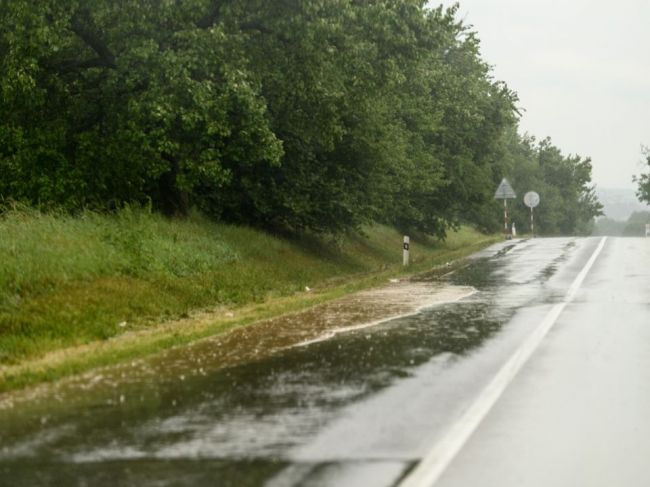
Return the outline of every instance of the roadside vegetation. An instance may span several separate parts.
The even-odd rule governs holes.
[[[441,237],[458,224],[470,223],[489,232],[500,229],[500,207],[493,202],[494,189],[505,176],[521,196],[533,189],[541,195],[538,231],[544,234],[586,234],[600,207],[592,191],[590,158],[564,155],[548,141],[517,134],[518,96],[505,82],[494,79],[488,64],[481,57],[479,36],[458,18],[458,8],[430,8],[424,0],[350,1],[182,0],[162,3],[157,0],[41,0],[11,0],[0,12],[0,197],[43,209],[60,208],[75,212],[87,208],[109,211],[127,204],[147,205],[170,216],[186,216],[194,206],[214,220],[288,232],[342,233],[375,222]]]
[[[650,173],[643,173],[639,175],[634,177],[633,180],[637,185],[637,196],[640,201],[650,204]],[[650,166],[650,147],[644,146],[642,149],[642,153],[645,158],[645,161],[648,166]]]
[[[594,230],[594,235],[627,236],[645,236],[645,225],[650,223],[650,212],[646,211],[639,211],[632,213],[627,221],[616,220],[608,218],[597,219]]]
[[[387,277],[401,273],[401,233],[386,226],[376,225],[329,240],[322,238],[280,238],[246,227],[215,223],[195,212],[185,219],[168,219],[144,209],[126,208],[109,216],[87,211],[75,216],[24,210],[6,211],[0,219],[0,331],[0,369],[39,358],[53,351],[113,338],[126,333],[154,329],[163,323],[206,313],[211,326],[236,321],[242,308],[286,298],[273,312],[278,313],[334,296],[346,286],[350,289],[386,282]],[[410,271],[427,268],[465,255],[494,240],[466,227],[450,234],[444,243],[424,237],[414,239],[412,249],[414,264]],[[170,336],[185,334],[180,326],[166,330]],[[162,348],[184,341],[186,337],[158,344]],[[262,316],[259,312],[246,315],[248,320]]]
[[[0,365],[18,364],[55,350],[108,339],[205,310],[238,308],[295,296],[308,288],[333,289],[360,276],[382,276],[399,271],[401,234],[415,236],[414,254],[423,266],[465,255],[491,240],[487,236],[502,229],[502,208],[492,198],[500,180],[507,176],[520,197],[511,204],[512,218],[523,231],[529,216],[520,199],[530,189],[542,196],[536,215],[538,235],[588,234],[601,207],[593,193],[590,158],[564,154],[548,140],[518,133],[518,96],[505,82],[494,79],[489,65],[481,57],[479,36],[458,18],[458,6],[430,8],[424,0],[359,1],[159,0],[41,0],[11,0],[0,9]],[[207,333],[205,329],[150,346],[152,350]],[[275,308],[275,313],[315,301],[302,298]],[[365,277],[356,286],[370,285]]]

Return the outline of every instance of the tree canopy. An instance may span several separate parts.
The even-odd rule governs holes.
[[[637,196],[640,201],[650,204],[650,173],[645,173],[633,178],[638,185],[637,190]],[[650,166],[650,147],[643,147],[642,152],[646,159],[646,163]]]
[[[529,210],[523,203],[522,199],[526,191],[536,191],[540,196],[540,204],[535,210],[535,218],[536,232],[547,235],[589,234],[593,231],[594,217],[601,215],[603,207],[597,198],[591,180],[591,159],[574,155],[564,156],[548,137],[540,141],[529,135],[521,136],[511,130],[506,136],[507,144],[506,157],[513,184],[520,193],[520,197],[512,211],[512,220],[517,222],[521,230],[528,229]]]
[[[502,177],[511,173],[514,182],[541,188],[548,213],[542,226],[550,233],[581,233],[599,211],[590,183],[590,159],[563,156],[547,139],[536,145],[517,134],[517,96],[505,83],[495,80],[480,54],[479,37],[457,18],[457,8],[429,8],[424,0],[276,0],[125,0],[118,2],[106,0],[0,0],[0,197],[46,207],[111,209],[126,203],[150,203],[168,215],[183,215],[193,205],[216,219],[294,231],[339,232],[373,220],[444,237],[447,228],[466,221],[493,230],[498,228],[498,208],[491,196]]]

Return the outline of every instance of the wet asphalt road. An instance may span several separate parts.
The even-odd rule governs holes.
[[[650,290],[650,239],[609,239],[572,303],[567,306],[555,325],[436,484],[443,487],[476,485],[489,486],[614,486],[650,486]]]
[[[435,486],[648,485],[650,481],[650,321],[650,239],[608,239],[596,256],[601,239],[559,238],[509,242],[482,252],[467,266],[444,278],[446,287],[474,287],[478,291],[457,302],[432,306],[411,315],[338,334],[225,367],[212,364],[205,345],[178,351],[155,364],[143,362],[107,381],[93,378],[39,391],[35,396],[0,409],[0,485],[83,485],[354,486],[428,485],[426,468],[438,469]],[[550,320],[554,319],[527,359],[488,404],[485,393],[504,368]],[[468,427],[466,414],[478,406],[484,408]],[[192,356],[191,371],[177,356]],[[447,448],[443,464],[436,449]],[[467,434],[454,436],[460,422]]]

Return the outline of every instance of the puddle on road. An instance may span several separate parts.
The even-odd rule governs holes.
[[[270,320],[147,359],[97,372],[18,395],[0,409],[0,478],[14,478],[14,485],[52,484],[114,486],[118,478],[125,485],[138,485],[141,478],[164,485],[214,485],[214,479],[221,479],[219,485],[258,485],[286,466],[285,453],[313,436],[338,415],[344,407],[369,396],[414,373],[418,367],[438,357],[451,362],[476,349],[501,330],[518,306],[536,297],[539,289],[533,286],[524,292],[509,284],[504,257],[480,260],[448,276],[448,282],[401,282],[281,318]],[[546,279],[540,264],[540,279]]]
[[[108,479],[128,476],[159,463],[168,467],[149,473],[151,481],[173,478],[176,482],[212,461],[210,468],[216,472],[249,462],[253,479],[262,469],[270,475],[285,465],[284,453],[313,436],[344,407],[391,385],[394,381],[411,375],[417,367],[442,354],[450,360],[471,350],[500,329],[502,321],[491,315],[487,304],[479,301],[429,308],[414,316],[408,316],[307,346],[287,349],[266,358],[169,382],[129,384],[103,391],[93,390],[94,403],[67,403],[39,418],[32,414],[13,414],[23,424],[0,428],[3,440],[0,450],[0,472],[24,481],[15,485],[59,482],[74,471],[86,485],[109,485]],[[168,478],[171,465],[176,473]],[[262,485],[249,479],[251,485]],[[213,485],[204,479],[203,485]]]
[[[65,380],[53,385],[48,384],[25,391],[0,397],[0,410],[8,409],[49,396],[58,402],[68,401],[82,389],[86,395],[92,390],[151,380],[183,381],[192,375],[204,375],[211,371],[267,357],[287,348],[309,344],[328,339],[338,334],[371,327],[381,323],[402,317],[415,314],[428,307],[459,301],[475,293],[476,289],[472,287],[439,283],[402,281],[376,289],[361,292],[299,312],[275,318],[232,330],[216,337],[202,340],[194,344],[169,350],[147,359],[110,367]]]

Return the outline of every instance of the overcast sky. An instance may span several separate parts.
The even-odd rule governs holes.
[[[647,171],[642,163],[641,144],[650,145],[650,0],[620,0],[616,2],[599,0],[461,0],[459,16],[474,27],[481,41],[483,58],[494,67],[495,78],[505,81],[519,95],[521,107],[525,109],[520,127],[540,139],[548,136],[565,153],[591,157],[593,162],[593,180],[600,187],[633,188],[632,175]],[[454,1],[443,1],[446,6],[452,5]]]

